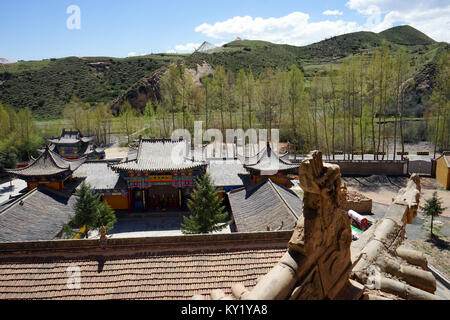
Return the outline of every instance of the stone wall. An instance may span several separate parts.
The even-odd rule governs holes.
[[[363,161],[344,161],[336,160],[334,161],[329,161],[329,163],[339,165],[341,172],[341,176],[367,176],[376,175],[399,176],[404,176],[408,174],[408,160],[400,161],[375,161],[371,160]]]
[[[360,214],[371,214],[372,212],[372,207],[373,201],[365,196],[357,192],[353,191],[347,191],[347,194],[345,199],[341,204],[341,209],[345,210],[346,211],[353,210]]]

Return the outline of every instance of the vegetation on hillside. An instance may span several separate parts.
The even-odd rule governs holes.
[[[167,55],[161,54],[121,59],[113,58],[82,58],[72,57],[32,62],[20,62],[6,66],[6,70],[0,73],[0,101],[10,104],[19,109],[29,107],[34,115],[42,118],[61,117],[64,108],[74,94],[84,102],[91,104],[101,102],[109,103],[143,77],[152,74],[158,69],[182,58],[178,55]]]
[[[41,145],[42,141],[41,135],[35,125],[35,122],[31,112],[28,108],[17,111],[9,105],[2,105],[0,102],[0,153],[2,153],[3,167],[9,168],[14,165],[16,161],[28,161],[31,156],[37,156],[36,148],[37,148]]]
[[[193,94],[191,90],[198,90],[196,86],[182,87],[179,69],[174,64],[167,75],[167,81],[162,81],[161,88],[164,93],[162,103],[169,106],[168,111],[172,117],[171,130],[186,126],[175,123],[176,114],[187,108],[194,111],[196,120],[203,120],[207,128],[211,127],[220,128],[222,132],[229,128],[263,128],[269,130],[276,128],[281,129],[281,140],[288,140],[294,144],[298,151],[305,152],[312,149],[320,149],[330,156],[342,151],[351,160],[354,154],[373,153],[376,159],[386,159],[393,145],[394,157],[405,152],[404,143],[418,141],[432,136],[440,151],[449,147],[447,135],[450,125],[448,121],[449,108],[448,101],[448,53],[443,52],[438,64],[439,70],[435,76],[436,88],[432,101],[433,105],[427,112],[427,127],[405,126],[405,119],[407,113],[407,91],[416,85],[412,77],[413,69],[408,53],[404,47],[398,47],[396,51],[391,51],[388,43],[384,41],[372,54],[354,55],[343,60],[338,70],[331,65],[325,72],[316,72],[313,78],[306,78],[303,72],[294,64],[285,72],[266,67],[259,75],[255,75],[252,68],[243,68],[236,72],[217,65],[212,76],[203,77],[199,93]],[[191,103],[181,97],[187,92],[188,97],[197,97]]]

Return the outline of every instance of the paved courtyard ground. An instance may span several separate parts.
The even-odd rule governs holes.
[[[186,213],[169,212],[164,213],[153,213],[131,214],[130,215],[122,214],[118,215],[118,220],[113,230],[110,232],[111,238],[124,238],[147,237],[174,236],[183,235],[181,231],[181,225],[183,222],[183,216]],[[229,227],[217,233],[232,233]]]

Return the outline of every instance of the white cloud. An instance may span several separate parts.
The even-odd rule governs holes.
[[[166,53],[173,54],[177,53],[176,52],[175,50],[171,49],[169,49],[169,51],[168,49]]]
[[[343,12],[338,10],[327,10],[322,13],[323,15],[338,16],[344,15],[343,14]]]
[[[196,27],[195,31],[214,39],[231,40],[237,37],[256,40],[264,40],[276,43],[282,43],[294,45],[305,45],[338,35],[359,31],[367,31],[380,32],[399,24],[409,24],[438,41],[450,41],[450,2],[437,0],[408,0],[408,4],[397,0],[349,0],[346,5],[367,19],[363,25],[353,21],[347,21],[340,19],[336,21],[324,20],[310,23],[310,16],[302,12],[294,12],[282,17],[274,17],[266,18],[246,16],[236,16],[227,20],[217,22],[213,24],[204,23]],[[327,10],[322,14],[329,15],[343,14],[338,10]]]
[[[126,55],[129,57],[132,57],[137,56],[137,53],[135,52],[130,52]]]
[[[302,12],[294,12],[288,15],[278,18],[269,18],[265,19],[260,17],[255,18],[248,16],[242,17],[238,16],[222,22],[218,22],[213,25],[205,23],[197,27],[195,31],[216,39],[230,39],[238,36],[242,38],[258,40],[264,40],[277,43],[283,43],[295,45],[306,45],[323,39],[341,34],[362,30],[362,26],[360,26],[355,22],[347,22],[342,20],[334,21],[325,20],[318,22],[309,22],[309,15]]]
[[[189,44],[181,45],[176,45],[175,48],[176,51],[188,52],[192,52],[196,50],[197,48],[201,46],[201,44],[195,43],[187,43]]]
[[[394,26],[396,24],[407,24],[423,32],[432,38],[438,41],[450,41],[450,33],[447,31],[450,30],[450,2],[443,0],[409,0],[405,6],[405,2],[396,0],[349,0],[346,5],[350,8],[368,17],[365,27],[370,31],[379,32]]]

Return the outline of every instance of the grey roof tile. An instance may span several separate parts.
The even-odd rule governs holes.
[[[294,164],[290,162],[286,159],[285,155],[279,155],[269,148],[267,148],[259,155],[254,163],[250,163],[245,166],[246,168],[259,171],[264,175],[273,175],[280,171],[295,169],[301,166],[298,164]]]
[[[292,191],[276,184],[269,179],[249,189],[242,188],[228,193],[228,197],[230,204],[234,221],[239,232],[249,232],[266,231],[268,226],[272,230],[293,230],[299,217],[302,213],[302,200]]]
[[[48,240],[53,240],[62,229],[62,224],[70,222],[70,216],[74,214],[73,205],[76,202],[74,194],[67,198],[56,192],[44,187],[40,187],[35,189],[18,199],[0,212],[0,242],[20,242]]]
[[[63,131],[60,137],[56,138],[46,139],[50,142],[54,144],[69,144],[86,143],[91,142],[94,138],[93,136],[87,137],[83,137],[79,131],[78,130],[72,131],[63,129]]]
[[[172,142],[174,141],[163,139],[158,140],[141,140],[140,142],[137,159],[111,166],[113,168],[119,170],[148,171],[168,171],[186,169],[190,169],[208,165],[204,162],[194,161],[185,157],[186,153],[186,142],[182,141]]]
[[[109,163],[105,161],[97,161],[93,162],[85,162],[77,169],[73,175],[74,178],[85,178],[85,182],[89,184],[93,188],[96,190],[106,190],[119,189],[123,186],[124,182],[120,179],[120,174],[116,172],[111,169]]]
[[[209,162],[207,171],[211,176],[212,180],[215,186],[219,187],[234,186],[244,186],[244,175],[247,175],[248,173],[240,160],[213,160]]]

